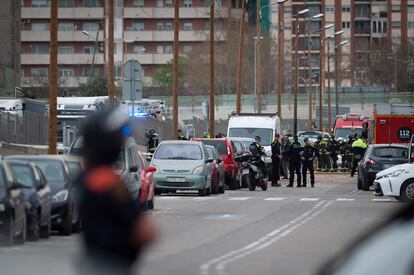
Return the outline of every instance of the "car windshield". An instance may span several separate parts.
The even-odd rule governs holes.
[[[35,186],[35,181],[34,177],[33,172],[30,166],[23,164],[11,163],[10,166],[13,171],[16,175],[17,181],[26,187],[31,188]]]
[[[166,159],[187,160],[201,160],[203,155],[201,149],[199,145],[191,144],[177,144],[172,143],[170,144],[164,144],[160,145],[156,152],[154,156],[155,159]]]
[[[255,136],[257,136],[261,137],[263,147],[264,146],[269,146],[272,140],[273,133],[273,129],[263,128],[230,128],[229,133],[229,137],[236,137],[255,138]]]
[[[49,160],[35,159],[37,160],[32,160],[42,171],[44,175],[48,182],[52,185],[61,184],[63,183],[65,179],[64,172],[64,167],[60,160]]]
[[[340,138],[344,139],[348,139],[349,136],[354,136],[356,133],[358,136],[362,135],[362,133],[364,129],[362,128],[337,128],[335,131],[335,137],[336,139]]]
[[[243,151],[243,147],[241,142],[239,141],[234,141],[235,146],[236,148],[236,152],[241,152]]]
[[[73,146],[72,146],[70,154],[73,155],[80,155],[83,147],[83,137],[78,137],[80,138],[77,138],[74,142]]]
[[[74,161],[71,161],[67,162],[67,163],[69,170],[69,172],[71,176],[73,179],[77,179],[79,176],[81,172],[81,167],[79,162]]]
[[[209,145],[214,146],[217,151],[220,155],[227,155],[227,153],[228,153],[226,144],[224,140],[204,140],[202,141],[205,145]]]
[[[380,148],[374,148],[373,151],[373,155],[377,157],[384,158],[404,158],[404,159],[408,158],[408,148],[392,147],[382,147]]]
[[[207,147],[208,157],[214,159],[215,159],[214,154],[214,149],[212,148]]]

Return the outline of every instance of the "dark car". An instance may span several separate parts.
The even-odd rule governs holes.
[[[80,232],[80,218],[77,201],[78,191],[70,175],[69,169],[67,164],[63,158],[58,156],[40,155],[38,156],[10,156],[5,159],[14,159],[33,162],[39,167],[45,176],[48,183],[52,191],[53,198],[51,218],[52,224],[52,229],[58,230],[63,235],[69,235],[73,232]]]
[[[376,144],[368,147],[364,156],[360,162],[358,166],[358,189],[369,190],[369,188],[373,183],[378,172],[396,165],[401,164],[408,162],[408,148],[402,145]]]
[[[26,207],[24,190],[24,185],[18,182],[15,174],[11,169],[7,161],[0,160],[0,243],[7,246],[12,245],[15,241],[21,244],[25,242],[26,238]]]
[[[236,149],[236,153],[237,159],[240,164],[240,168],[242,172],[241,175],[241,187],[246,189],[249,185],[250,177],[250,170],[245,168],[249,166],[245,164],[250,158],[251,153],[249,149],[250,144],[254,141],[253,139],[249,138],[231,138],[233,141]]]
[[[51,227],[52,192],[42,171],[33,162],[25,162],[14,160],[8,161],[11,168],[15,174],[18,182],[22,183],[26,188],[25,192],[26,204],[27,234],[28,240],[35,241],[41,238],[49,238]]]

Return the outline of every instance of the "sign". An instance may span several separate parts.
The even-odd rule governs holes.
[[[122,99],[125,100],[137,101],[142,99],[142,85],[141,78],[144,73],[144,71],[140,63],[136,60],[128,60],[124,65],[123,70],[124,68],[124,79],[123,84]]]
[[[398,138],[401,140],[407,140],[407,141],[411,139],[412,133],[410,128],[406,127],[402,127],[398,129],[397,134]]]

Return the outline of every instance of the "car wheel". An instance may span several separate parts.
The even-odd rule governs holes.
[[[40,219],[41,215],[40,214],[36,214],[33,218],[34,222],[33,227],[29,230],[28,239],[30,241],[35,241],[39,240],[40,236],[40,226],[41,224]]]
[[[265,191],[267,190],[267,185],[268,187],[267,182],[263,181],[261,187],[262,190]]]
[[[218,191],[220,194],[224,194],[225,192],[224,186],[219,186]]]
[[[70,208],[65,218],[62,229],[60,231],[61,235],[67,236],[71,235],[72,231],[72,220],[73,216],[72,209]]]
[[[48,224],[44,226],[41,226],[40,229],[40,233],[39,231],[40,238],[43,238],[48,239],[50,237],[51,229],[51,224],[50,217],[48,223]]]
[[[198,191],[198,195],[201,196],[206,196],[206,189],[202,189]]]
[[[362,182],[361,184],[362,190],[367,191],[368,191],[370,186],[369,185],[368,181],[365,176],[366,175],[362,174]]]
[[[211,185],[207,188],[206,189],[206,196],[210,196],[211,195],[211,191],[212,189]]]
[[[407,202],[414,201],[414,180],[409,180],[404,183],[401,188],[401,194],[400,196],[403,202]]]
[[[248,186],[247,182],[248,180],[247,176],[242,176],[242,188],[247,188]]]
[[[15,242],[18,244],[24,244],[26,241],[27,224],[26,220],[26,216],[24,216],[23,226],[22,224],[22,226],[20,235],[16,237]]]
[[[1,232],[0,236],[2,236],[1,241],[0,239],[0,244],[6,246],[12,246],[14,242],[14,231],[15,233],[14,224],[14,219],[13,217],[9,217],[6,221],[6,223],[3,228],[5,229],[1,231],[0,232]]]
[[[360,190],[362,189],[362,182],[358,174],[357,181],[357,189]]]
[[[236,190],[237,188],[237,179],[233,177],[229,179],[229,189],[232,190]]]

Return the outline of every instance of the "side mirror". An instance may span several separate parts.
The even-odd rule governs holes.
[[[137,166],[133,166],[129,168],[129,172],[133,173],[138,172],[138,167]]]
[[[30,188],[26,186],[19,182],[14,182],[10,185],[9,189],[12,190],[24,188]]]
[[[157,171],[157,169],[155,167],[151,166],[149,168],[148,166],[147,172],[149,173],[153,173]]]
[[[39,187],[38,185],[39,189],[42,189],[46,187],[46,185],[47,185],[45,181],[40,181],[39,183]]]
[[[215,160],[211,158],[210,158],[206,160],[206,163],[211,163]]]

